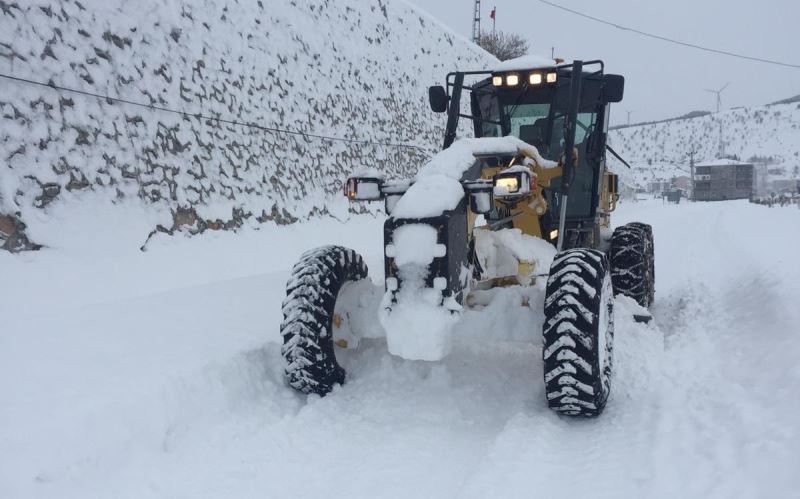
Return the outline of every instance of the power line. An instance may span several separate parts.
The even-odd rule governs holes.
[[[365,140],[340,137],[334,137],[299,131],[295,131],[261,125],[195,113],[188,113],[152,104],[148,104],[112,96],[99,94],[82,90],[61,86],[51,82],[47,83],[30,79],[0,73],[0,78],[8,79],[13,81],[86,96],[130,105],[163,112],[175,114],[185,117],[215,121],[221,123],[253,128],[271,133],[303,136],[307,139],[311,138],[350,143],[379,146],[414,149],[430,152],[430,149],[419,145],[400,143],[382,143]]]
[[[598,22],[621,30],[635,33],[640,35],[667,42],[704,51],[759,62],[780,66],[800,69],[800,65],[756,57],[744,55],[728,51],[711,48],[691,43],[685,42],[620,25],[616,23],[595,17],[566,7],[557,4],[547,0],[537,0],[540,2],[564,11],[569,12],[578,16]]]

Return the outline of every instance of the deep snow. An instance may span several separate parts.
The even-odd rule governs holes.
[[[285,227],[266,225],[237,234],[208,232],[193,239],[158,237],[143,254],[122,222],[157,216],[145,208],[122,205],[92,214],[85,202],[63,207],[64,218],[94,227],[99,215],[108,229],[102,237],[55,217],[34,222],[50,237],[48,250],[16,255],[0,254],[0,498],[358,497],[720,497],[796,497],[795,475],[800,456],[798,387],[800,383],[800,283],[800,211],[793,208],[771,208],[739,202],[667,205],[656,202],[621,205],[615,223],[637,219],[654,224],[657,286],[653,326],[638,325],[629,318],[627,301],[617,300],[615,368],[610,402],[599,420],[574,420],[560,417],[545,407],[541,368],[541,286],[481,294],[477,309],[465,312],[451,355],[439,363],[405,361],[388,354],[384,339],[365,339],[357,351],[340,351],[349,382],[325,398],[300,396],[283,385],[278,330],[285,281],[297,256],[312,245],[343,243],[363,253],[377,283],[381,281],[382,220],[364,216],[344,224],[328,219]]]

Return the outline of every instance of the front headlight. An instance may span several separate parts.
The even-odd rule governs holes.
[[[517,193],[519,190],[519,179],[516,177],[503,177],[497,179],[495,183],[495,193],[499,190],[501,194],[506,194]]]
[[[532,173],[528,168],[521,166],[514,166],[495,175],[493,179],[493,193],[496,198],[510,198],[515,199],[530,193],[532,189]]]

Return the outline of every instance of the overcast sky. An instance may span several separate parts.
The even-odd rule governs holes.
[[[612,124],[624,123],[630,109],[632,122],[671,117],[695,110],[716,110],[716,95],[702,90],[706,88],[718,89],[730,81],[730,85],[722,94],[723,108],[763,104],[800,94],[800,68],[785,68],[708,53],[644,37],[579,17],[534,0],[483,0],[482,28],[491,31],[490,10],[497,6],[497,29],[522,34],[529,40],[532,53],[549,56],[554,45],[556,56],[568,59],[603,59],[608,72],[621,73],[627,78],[625,100],[612,111]],[[699,45],[800,65],[800,0],[671,0],[654,2],[643,0],[552,0],[554,3],[629,27]],[[473,0],[408,0],[428,12],[456,32],[470,38]]]

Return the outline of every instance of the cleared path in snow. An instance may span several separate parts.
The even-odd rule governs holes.
[[[371,269],[381,269],[381,222],[365,218],[344,226],[331,222],[164,242],[145,254],[122,251],[95,261],[63,249],[18,258],[0,254],[0,263],[9,284],[2,288],[0,316],[9,317],[0,331],[0,496],[11,497],[573,497],[579,493],[600,497],[770,497],[792,492],[792,474],[800,458],[798,427],[800,269],[795,255],[800,247],[800,211],[730,203],[667,205],[644,203],[622,206],[615,223],[637,219],[654,224],[657,284],[655,326],[643,327],[618,314],[613,395],[603,416],[592,421],[561,418],[546,408],[541,377],[541,313],[519,306],[514,290],[501,294],[482,311],[465,314],[463,336],[450,356],[440,363],[409,362],[388,355],[383,340],[364,341],[360,350],[341,355],[350,381],[325,399],[297,395],[282,385],[278,330],[284,283],[295,257],[307,247],[330,242],[346,243],[364,253]]]

